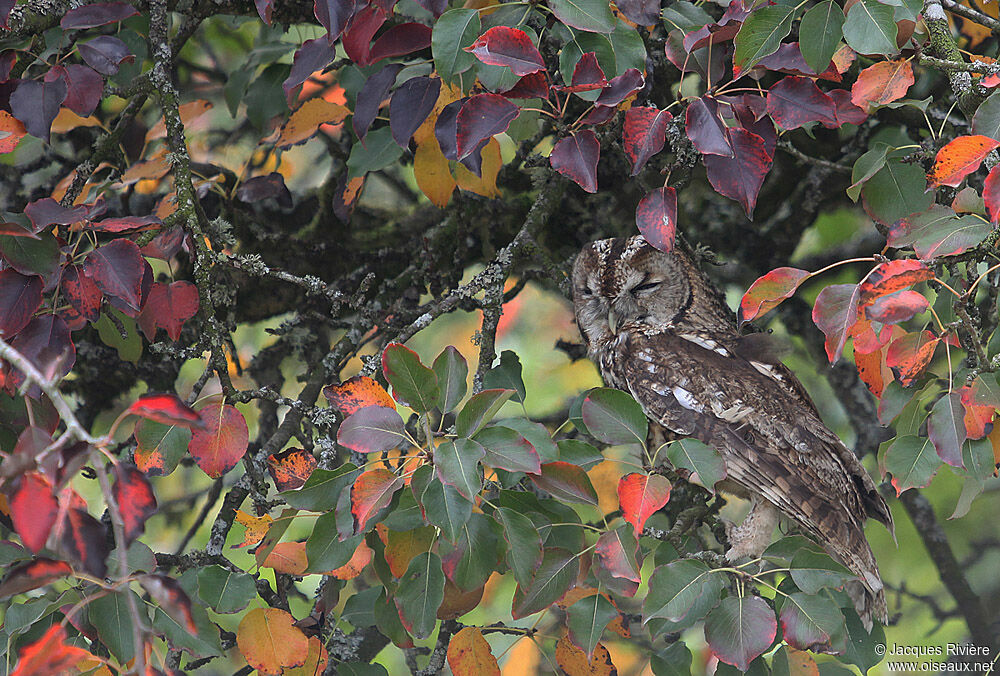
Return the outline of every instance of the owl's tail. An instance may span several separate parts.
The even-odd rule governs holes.
[[[888,622],[888,615],[883,583],[881,579],[875,558],[862,527],[849,528],[846,537],[825,542],[826,549],[844,564],[859,579],[849,582],[846,586],[846,590],[854,605],[867,631],[871,631],[873,618],[884,624]]]

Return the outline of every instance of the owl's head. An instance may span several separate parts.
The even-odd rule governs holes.
[[[689,280],[678,254],[662,252],[649,245],[642,236],[595,241],[585,246],[576,259],[573,272],[573,290],[576,319],[585,340],[591,347],[614,338],[620,328],[628,323],[664,328],[687,306],[691,293]]]

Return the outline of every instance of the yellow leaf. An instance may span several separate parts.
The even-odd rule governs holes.
[[[60,108],[58,113],[51,126],[51,131],[55,133],[64,133],[80,127],[102,127],[101,123],[96,117],[92,115],[86,118],[81,117],[68,108]]]
[[[455,166],[455,176],[458,186],[462,189],[490,198],[499,197],[500,193],[496,185],[496,181],[502,162],[499,143],[496,138],[492,138],[482,151],[482,163],[481,168],[482,176],[478,177],[463,165],[459,164]]]
[[[418,186],[431,202],[440,208],[446,207],[457,184],[451,173],[448,160],[443,154],[437,141],[433,136],[418,144],[414,159],[414,175]]]
[[[263,538],[270,526],[273,520],[268,514],[261,517],[255,517],[240,510],[236,510],[235,520],[246,528],[244,535],[244,541],[238,545],[234,545],[234,548],[241,548],[259,543]]]
[[[567,635],[563,635],[557,643],[555,652],[556,662],[568,676],[611,676],[618,673],[607,649],[603,644],[599,643],[595,646],[592,660],[588,660],[585,652],[571,643]]]
[[[313,636],[308,638],[308,653],[304,662],[301,666],[283,669],[282,676],[315,676],[324,673],[328,660],[328,653],[326,648],[317,637]]]
[[[477,627],[465,627],[458,634],[454,635],[449,643],[447,655],[448,664],[455,676],[500,676],[500,671],[496,659],[492,653],[491,647]]]
[[[287,668],[302,666],[305,662],[309,653],[308,639],[302,631],[293,625],[295,618],[286,611],[273,608],[257,608],[248,612],[241,621],[236,634],[238,647],[249,665],[263,674],[278,676]]]
[[[787,656],[788,668],[790,676],[819,676],[819,670],[817,664],[810,654],[789,647],[787,650]]]
[[[316,134],[321,125],[330,123],[335,124],[341,123],[351,111],[346,106],[329,102],[321,98],[315,98],[306,102],[295,111],[285,123],[276,142],[276,147],[285,148],[304,142]]]

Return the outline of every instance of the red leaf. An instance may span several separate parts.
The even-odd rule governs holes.
[[[584,470],[578,466],[567,462],[557,461],[541,465],[541,475],[528,474],[528,476],[537,486],[553,495],[556,499],[580,502],[597,506],[598,502],[598,496]]]
[[[897,324],[910,319],[914,316],[927,310],[929,306],[929,302],[925,296],[913,290],[904,290],[888,296],[879,297],[876,301],[866,308],[866,315],[868,319],[888,325]]]
[[[880,297],[891,294],[920,282],[934,278],[934,272],[919,260],[906,259],[888,261],[880,264],[872,271],[861,285],[859,303],[862,307],[870,304]]]
[[[839,125],[847,124],[861,125],[867,118],[867,112],[852,103],[850,92],[843,89],[833,89],[828,94],[833,100],[836,106],[836,114]]]
[[[142,311],[138,318],[138,323],[145,336],[152,341],[155,337],[157,328],[164,328],[171,340],[178,341],[184,323],[197,314],[200,305],[197,287],[190,282],[182,280],[168,284],[157,282],[152,285]]]
[[[811,78],[791,76],[784,78],[769,89],[767,96],[767,111],[778,125],[787,130],[796,129],[812,122],[819,122],[828,127],[835,127],[839,126],[836,116],[836,105],[831,97],[822,92]]]
[[[456,118],[457,159],[461,160],[471,154],[484,142],[495,135],[506,131],[511,123],[519,114],[520,110],[517,106],[498,94],[485,93],[470,97],[461,107]]]
[[[628,551],[622,539],[622,534],[616,530],[603,533],[598,539],[596,546],[596,552],[599,562],[612,577],[623,579],[636,583],[641,581],[639,566],[637,561],[638,545],[637,540],[632,540],[629,547],[633,551]]]
[[[869,110],[873,107],[889,103],[904,97],[909,89],[915,82],[911,64],[908,59],[897,61],[882,61],[862,70],[851,90],[851,101],[854,105],[863,110]]]
[[[585,129],[562,139],[555,145],[550,156],[550,163],[553,169],[575,182],[587,192],[596,193],[597,189],[597,166],[600,155],[600,144],[592,130]]]
[[[64,554],[90,575],[99,578],[104,578],[107,572],[106,559],[110,551],[107,536],[107,529],[82,507],[70,507],[58,527],[60,547]]]
[[[156,421],[168,425],[178,425],[186,427],[203,427],[203,423],[198,413],[188,406],[174,394],[146,394],[141,396],[128,408],[127,413]]]
[[[389,112],[390,126],[393,138],[397,144],[404,148],[408,146],[413,135],[432,111],[437,101],[441,85],[440,78],[424,77],[416,77],[408,80],[396,89],[390,100]]]
[[[543,71],[524,76],[510,89],[501,94],[506,98],[515,98],[519,99],[538,98],[544,99],[548,97],[550,87],[547,75]]]
[[[112,2],[110,3],[99,3],[78,7],[67,12],[60,21],[60,25],[63,30],[67,30],[91,28],[118,22],[138,14],[137,10],[126,2]]]
[[[596,100],[594,105],[603,106],[617,106],[634,93],[642,89],[645,83],[643,75],[636,68],[631,68],[609,81],[607,86]]]
[[[954,139],[938,151],[934,165],[928,176],[930,187],[945,185],[953,187],[957,187],[967,175],[977,170],[986,156],[993,150],[1000,146],[1000,142],[987,136],[975,135],[966,135]]]
[[[617,487],[617,493],[624,520],[634,526],[637,537],[641,535],[646,520],[669,501],[671,486],[670,482],[664,477],[659,475],[648,475],[636,473],[630,473],[621,478]]]
[[[16,669],[12,672],[12,676],[39,676],[45,674],[73,673],[81,660],[97,660],[94,656],[83,648],[66,643],[66,634],[65,627],[57,622],[50,627],[42,637],[20,649]]]
[[[884,327],[879,336],[876,336],[869,321],[859,320],[855,327],[854,338],[854,359],[859,376],[869,389],[876,397],[881,398],[886,384],[894,380],[894,374],[885,363],[885,346],[891,341],[894,331],[893,327]],[[864,324],[864,330],[859,333],[857,329]],[[900,333],[903,329],[894,329]]]
[[[140,307],[142,279],[145,271],[144,262],[137,244],[126,239],[117,239],[90,252],[84,262],[83,270],[105,294],[119,298],[131,307],[138,311]]]
[[[43,282],[39,276],[25,276],[12,269],[0,270],[0,335],[8,340],[27,325],[35,312],[41,306]]]
[[[402,480],[392,472],[382,467],[362,473],[356,480],[351,489],[351,513],[354,518],[354,533],[366,532],[369,521],[383,508],[388,505],[395,493],[404,485]]]
[[[68,575],[72,574],[72,569],[67,563],[46,558],[39,558],[17,566],[11,569],[0,584],[0,598],[5,598],[41,587]]]
[[[145,521],[157,511],[157,503],[151,487],[145,476],[135,466],[125,465],[118,465],[116,469],[116,481],[112,489],[113,493],[124,523],[124,534],[127,546],[144,532]]]
[[[661,111],[655,107],[633,106],[626,112],[623,130],[622,140],[624,151],[632,163],[632,176],[638,175],[649,159],[661,151],[664,147],[667,124],[672,119],[672,115],[667,111]]]
[[[383,59],[406,55],[430,47],[432,30],[428,25],[412,22],[392,26],[375,41],[371,48],[369,55],[369,63],[375,63]]]
[[[54,487],[47,477],[37,472],[28,472],[21,477],[10,499],[10,513],[15,529],[28,549],[35,553],[43,548],[56,521],[58,512],[58,505],[54,492]]]
[[[717,155],[705,155],[703,159],[709,180],[718,193],[737,201],[742,205],[749,219],[751,219],[759,191],[772,163],[772,157],[767,153],[763,139],[759,136],[740,128],[733,128],[728,131],[735,157],[724,157]]]
[[[242,457],[248,446],[248,428],[243,415],[233,406],[221,404],[212,404],[199,411],[204,427],[194,431],[188,449],[198,466],[212,478],[219,478],[234,467]]]
[[[788,267],[782,267],[773,270],[754,281],[742,298],[738,312],[738,321],[741,326],[744,322],[751,321],[766,313],[794,294],[800,284],[812,274],[804,270]]]
[[[88,322],[95,322],[99,319],[103,294],[94,281],[77,265],[65,267],[62,278],[61,287],[67,299],[73,308]]]
[[[858,318],[858,303],[860,292],[858,284],[842,284],[826,286],[817,297],[812,314],[813,322],[826,334],[825,347],[828,358],[831,364],[838,360],[851,330]]]
[[[370,49],[371,41],[377,31],[385,22],[388,14],[376,5],[369,5],[357,13],[342,36],[342,43],[349,58],[356,63],[363,66],[370,65]]]
[[[519,29],[502,26],[497,26],[488,30],[469,46],[463,49],[472,53],[484,64],[508,66],[516,76],[523,76],[543,70],[545,65],[541,55],[528,34]]]
[[[930,363],[940,339],[928,330],[915,333],[909,333],[894,340],[890,343],[886,356],[886,363],[894,372],[903,387],[909,387],[922,373]]]
[[[686,133],[697,150],[704,155],[718,155],[731,158],[735,156],[728,129],[722,120],[718,110],[719,104],[717,100],[708,96],[704,96],[691,102],[686,111],[685,118]]]
[[[991,223],[995,224],[1000,222],[1000,171],[997,166],[990,170],[985,180],[983,190],[983,197],[987,211],[989,215]]]
[[[268,469],[274,481],[276,489],[280,491],[299,489],[304,484],[318,464],[317,458],[303,448],[291,448],[268,456]]]
[[[193,636],[197,636],[197,629],[192,612],[192,601],[178,581],[164,575],[144,575],[139,578],[140,585],[149,593],[151,598],[171,617],[187,630]]]
[[[637,206],[636,213],[636,222],[639,230],[649,244],[655,248],[668,253],[672,250],[675,241],[677,220],[677,200],[675,187],[662,187],[652,191],[642,198]]]
[[[993,420],[996,409],[990,405],[978,405],[974,403],[975,391],[971,386],[963,386],[959,391],[965,411],[964,423],[968,439],[982,439],[993,430]]]
[[[561,87],[559,89],[572,92],[579,92],[603,89],[608,86],[608,81],[602,69],[597,60],[595,52],[585,52],[575,66],[570,85]]]
[[[98,232],[120,233],[124,232],[133,233],[157,228],[162,225],[162,221],[156,216],[150,215],[151,216],[137,217],[132,216],[126,217],[104,219],[97,222],[92,222],[86,225],[85,229]]]

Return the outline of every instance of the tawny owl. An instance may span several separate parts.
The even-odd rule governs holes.
[[[877,565],[862,528],[869,515],[892,529],[890,510],[856,456],[823,423],[813,403],[792,373],[775,359],[765,359],[746,347],[748,341],[736,331],[734,316],[691,260],[679,250],[667,254],[651,247],[640,235],[626,239],[607,239],[587,244],[575,262],[573,277],[575,315],[591,356],[608,385],[631,393],[651,421],[675,436],[691,436],[717,449],[726,462],[728,477],[719,487],[751,500],[752,508],[744,522],[730,531],[729,560],[758,555],[769,545],[780,513],[794,520],[859,578],[847,588],[867,627],[873,616],[884,623],[887,619],[886,602]]]

